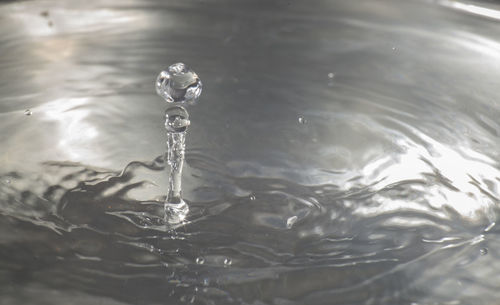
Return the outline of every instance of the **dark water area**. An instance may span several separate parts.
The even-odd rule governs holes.
[[[500,305],[500,230],[497,224],[500,213],[500,124],[500,99],[500,6],[495,2],[421,1],[378,0],[374,1],[234,1],[214,0],[136,1],[0,1],[0,301],[1,305],[50,304],[249,304],[254,305],[329,304],[402,304],[415,305],[454,304]],[[190,210],[184,224],[169,227],[159,221],[168,187],[168,166],[164,159],[166,140],[164,114],[167,104],[155,94],[154,81],[160,71],[175,62],[184,62],[195,70],[203,82],[203,93],[198,104],[189,107],[191,124],[187,134],[182,194]]]

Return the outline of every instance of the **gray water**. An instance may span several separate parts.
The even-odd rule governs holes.
[[[495,3],[409,0],[311,1],[285,0],[53,1],[0,2],[0,304],[250,304],[254,305],[377,304],[500,304],[500,209],[500,123],[500,22],[500,8]],[[154,85],[158,72],[175,62],[188,63],[201,77],[205,89],[198,104],[189,109],[191,124],[187,133],[182,185],[184,198],[190,209],[184,225],[166,229],[152,217],[166,199],[169,167],[165,160],[164,101],[155,94]]]

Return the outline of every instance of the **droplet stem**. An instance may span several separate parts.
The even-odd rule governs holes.
[[[170,167],[169,182],[169,187],[166,200],[164,205],[165,213],[165,222],[171,224],[177,224],[183,222],[189,210],[187,205],[182,198],[182,172],[185,154],[185,139],[187,129],[190,123],[189,119],[189,115],[185,108],[178,106],[167,108],[165,116],[165,127],[167,131],[167,149],[166,160]]]
[[[182,192],[181,188],[182,174],[183,165],[184,161],[185,147],[185,138],[186,132],[185,131],[181,132],[168,132],[167,137],[167,161],[170,166],[169,188],[166,201],[169,203],[182,203]]]

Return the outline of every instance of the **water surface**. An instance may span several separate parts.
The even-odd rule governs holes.
[[[0,268],[0,304],[305,304],[498,304],[500,280],[499,191],[500,176],[499,151],[500,8],[493,3],[446,1],[295,1],[226,1],[222,0],[178,1],[73,1],[69,3],[49,0],[0,3]],[[191,208],[185,225],[167,229],[155,222],[154,216],[167,194],[168,165],[164,161],[166,134],[163,123],[166,104],[153,92],[156,74],[174,62],[185,62],[199,74],[205,88],[199,104],[189,108],[191,123],[187,136],[182,194]]]

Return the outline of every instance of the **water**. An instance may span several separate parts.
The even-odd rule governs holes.
[[[48,1],[1,2],[0,7],[0,283],[0,304],[426,304],[498,304],[500,279],[498,209],[500,172],[498,80],[500,76],[500,45],[499,8],[493,3],[446,1],[314,1],[201,1],[79,1],[67,3]],[[182,225],[166,229],[160,216],[169,190],[170,165],[166,161],[165,103],[154,93],[155,76],[164,67],[175,62],[187,62],[203,81],[203,101],[188,110],[190,123],[185,141],[185,160],[182,176],[182,198],[190,208]]]
[[[162,96],[166,101],[168,103],[194,103],[200,96],[202,89],[202,84],[196,73],[182,63],[176,63],[169,66],[166,71],[161,71],[157,78],[155,87],[158,95]]]

